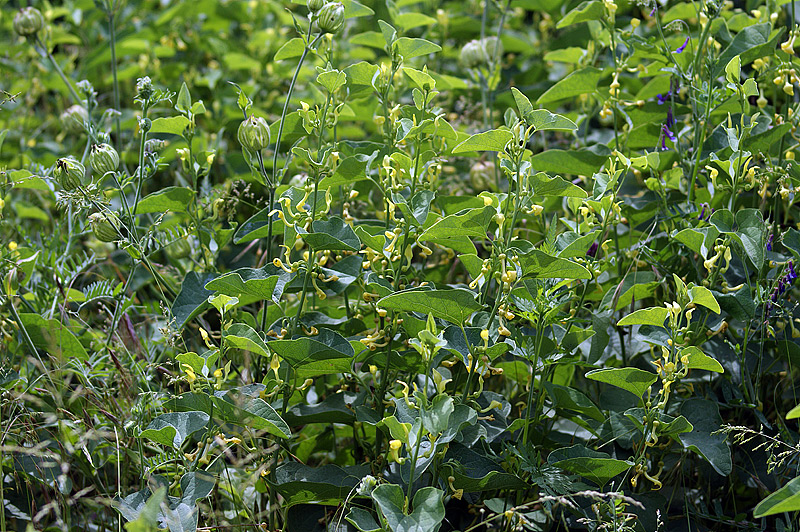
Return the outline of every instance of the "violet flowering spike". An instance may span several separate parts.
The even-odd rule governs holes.
[[[698,220],[703,220],[704,215],[706,207],[706,203],[702,204],[702,209],[699,216],[698,215]]]
[[[674,121],[672,110],[671,106],[668,106],[667,111],[667,117],[666,124],[668,128],[669,128],[673,127]]]
[[[686,48],[690,40],[690,37],[687,37],[685,41],[675,52],[675,53],[679,54],[683,52]]]
[[[766,250],[768,251],[772,251],[773,234],[770,234],[766,245]]]
[[[662,135],[663,133],[665,137],[668,137],[671,141],[676,142],[677,138],[673,133],[666,125],[662,125]]]
[[[593,243],[587,251],[586,254],[587,257],[592,257],[592,258],[596,257],[596,255],[598,248],[599,247],[597,242],[593,242]]]
[[[649,16],[651,17],[655,15],[656,14],[658,5],[656,4],[651,11]]]
[[[663,94],[659,94],[657,95],[658,105],[662,105],[666,102],[667,102],[672,93],[671,88],[670,90]]]

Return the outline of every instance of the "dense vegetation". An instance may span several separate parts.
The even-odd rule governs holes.
[[[797,387],[800,330],[795,263],[800,257],[797,165],[798,69],[794,4],[783,0],[641,2],[543,0],[335,2],[123,0],[32,1],[31,6],[2,1],[0,128],[0,327],[3,337],[0,370],[0,530],[246,530],[400,532],[550,530],[797,530],[800,499]]]

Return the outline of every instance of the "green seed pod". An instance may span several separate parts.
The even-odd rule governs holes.
[[[101,175],[116,171],[119,166],[120,160],[119,155],[115,149],[108,144],[96,144],[92,146],[90,156],[90,164],[92,169],[96,172]]]
[[[336,2],[329,2],[322,7],[317,14],[316,23],[317,26],[322,32],[327,33],[335,34],[343,27],[345,18],[345,9],[342,3]]]
[[[107,242],[112,242],[121,239],[120,231],[122,224],[118,217],[113,212],[97,212],[89,216],[88,220],[91,228],[94,234],[100,241]]]
[[[169,258],[175,260],[186,258],[190,255],[192,250],[190,242],[186,238],[182,238],[168,245],[165,250]]]
[[[18,35],[26,37],[37,34],[44,24],[44,19],[40,11],[32,7],[22,8],[15,16],[13,23],[13,29]]]
[[[270,140],[270,135],[269,126],[263,118],[252,115],[241,123],[238,129],[238,139],[241,145],[250,151],[257,152],[269,146]]]
[[[62,127],[67,134],[76,134],[84,131],[84,125],[88,118],[88,114],[85,107],[76,104],[69,107],[60,115],[60,120]]]
[[[78,161],[71,157],[59,159],[56,164],[54,175],[60,186],[65,190],[70,191],[79,187],[82,183],[85,176],[85,167]]]
[[[317,12],[325,5],[326,1],[324,0],[308,0],[307,2],[307,6],[309,10],[312,14]]]

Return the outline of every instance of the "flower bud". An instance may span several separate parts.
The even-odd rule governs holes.
[[[70,191],[76,189],[81,185],[85,175],[85,167],[78,161],[71,157],[59,159],[56,164],[54,175],[60,186],[65,190]]]
[[[108,144],[96,144],[92,146],[90,156],[90,164],[92,169],[96,172],[101,175],[116,171],[119,166],[120,160],[119,155],[115,149]]]
[[[88,220],[91,228],[94,234],[100,241],[107,242],[111,242],[121,239],[120,231],[122,226],[118,217],[113,212],[97,212],[89,216]]]
[[[344,24],[345,16],[345,10],[344,5],[338,2],[329,2],[322,7],[317,14],[316,23],[321,32],[335,34],[340,30]]]
[[[84,124],[88,119],[88,114],[85,107],[76,104],[69,107],[60,115],[60,120],[62,127],[67,134],[76,134],[82,132],[84,129]]]
[[[311,13],[315,13],[317,12],[325,5],[326,1],[324,0],[308,0],[307,5],[308,8]]]
[[[238,129],[238,140],[243,147],[250,151],[257,152],[267,147],[270,142],[270,135],[269,126],[263,118],[251,115],[241,123]]]
[[[13,20],[13,29],[18,35],[27,37],[28,36],[35,35],[44,26],[44,19],[40,11],[32,7],[27,7],[18,11]]]
[[[462,65],[468,68],[476,68],[484,63],[483,51],[479,40],[471,40],[463,46],[460,52],[460,61]]]
[[[186,258],[190,255],[192,250],[190,242],[186,239],[182,238],[166,246],[165,251],[170,259],[175,260]]]

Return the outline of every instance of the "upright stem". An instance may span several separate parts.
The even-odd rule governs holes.
[[[60,77],[67,87],[75,104],[81,104],[81,99],[69,80],[64,73],[53,56],[45,46],[37,34],[35,41],[42,53],[44,53],[49,60]]]
[[[284,123],[288,108],[300,70],[309,51],[319,40],[323,34],[319,34],[309,45],[305,46],[290,84],[279,124],[278,132],[275,144],[273,159],[273,177],[272,181],[273,185],[279,184],[277,177],[277,164]]]
[[[108,12],[109,22],[109,33],[111,57],[111,65],[113,80],[113,87],[114,107],[117,112],[114,117],[115,125],[115,134],[117,147],[121,145],[120,108],[120,95],[117,70],[116,45],[115,24],[115,16],[113,2]]]

